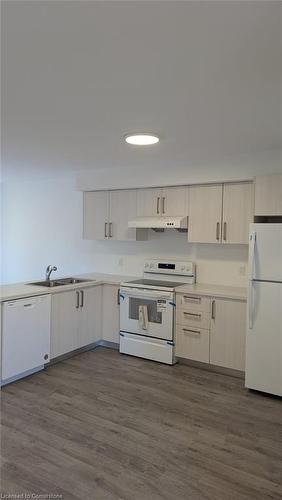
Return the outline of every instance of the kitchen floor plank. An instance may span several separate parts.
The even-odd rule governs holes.
[[[240,379],[179,364],[173,367],[122,355],[114,350],[99,348],[51,366],[47,370],[2,388],[1,436],[2,470],[2,493],[13,493],[61,494],[65,500],[87,499],[108,500],[249,500],[282,499],[282,404],[280,399],[247,391]]]

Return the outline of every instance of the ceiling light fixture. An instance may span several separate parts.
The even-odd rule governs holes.
[[[159,137],[153,134],[143,133],[137,133],[133,134],[130,134],[125,136],[125,140],[128,144],[140,146],[146,146],[156,144],[160,141]]]

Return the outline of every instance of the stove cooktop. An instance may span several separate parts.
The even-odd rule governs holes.
[[[126,283],[126,285],[141,285],[153,287],[152,286],[158,287],[173,288],[180,286],[182,286],[186,283],[182,282],[166,281],[146,279],[141,279],[132,281]]]

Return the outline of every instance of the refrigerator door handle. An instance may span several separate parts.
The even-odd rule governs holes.
[[[252,330],[253,328],[253,287],[254,285],[253,281],[249,281],[248,301],[248,313],[249,329]]]
[[[249,271],[250,269],[250,274],[249,279],[252,280],[254,276],[254,264],[255,252],[256,236],[256,232],[252,232],[250,235],[250,244],[249,249],[250,255],[249,260],[250,264]]]

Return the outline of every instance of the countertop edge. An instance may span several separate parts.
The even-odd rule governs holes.
[[[119,286],[122,281],[132,280],[137,277],[132,276],[116,275],[108,275],[101,273],[88,273],[88,274],[73,276],[76,278],[81,278],[91,280],[86,282],[55,287],[51,289],[46,287],[34,286],[28,282],[11,284],[12,285],[0,285],[4,289],[0,298],[0,303],[18,299],[37,296],[57,293],[95,286],[108,285]],[[189,293],[189,294],[238,300],[247,301],[247,288],[241,287],[233,287],[225,285],[214,285],[197,283],[193,285],[186,285],[184,284],[176,289],[177,294]],[[5,292],[6,287],[11,287],[10,291]],[[16,290],[13,292],[13,287]]]

